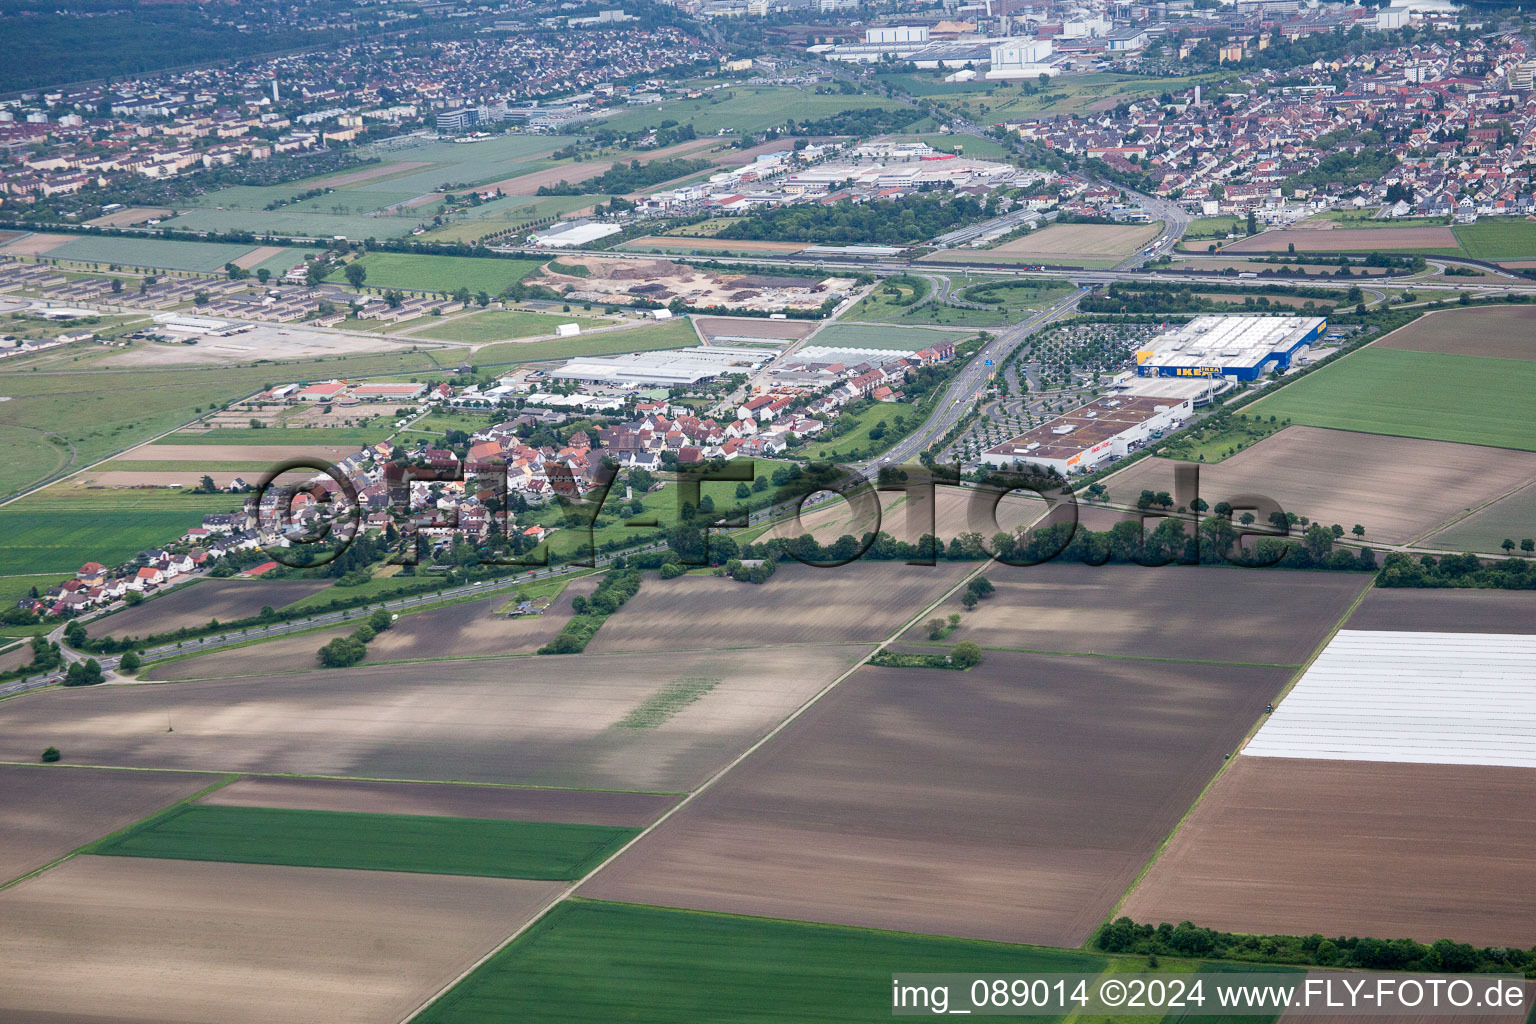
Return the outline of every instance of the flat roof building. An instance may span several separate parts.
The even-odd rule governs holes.
[[[1050,468],[1064,477],[1093,470],[1111,458],[1122,457],[1142,446],[1150,437],[1179,427],[1193,412],[1193,397],[1134,396],[1100,398],[981,453],[982,464],[997,468],[1008,468],[1019,462]]]
[[[1284,371],[1328,326],[1324,317],[1274,316],[1200,316],[1151,340],[1136,356],[1139,376],[1170,377],[1226,377],[1242,381],[1251,381],[1272,370]]]
[[[351,395],[360,400],[415,399],[425,393],[427,385],[423,383],[377,383],[356,385],[351,390]]]
[[[627,354],[610,357],[587,357],[569,360],[564,366],[549,373],[551,378],[622,387],[687,385],[728,373],[750,373],[777,354],[771,351],[720,346],[711,346]]]

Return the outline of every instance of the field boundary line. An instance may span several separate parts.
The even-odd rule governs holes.
[[[1114,920],[1124,903],[1141,883],[1210,792],[1236,762],[1234,757],[1241,756],[1242,750],[1268,718],[1267,714],[1260,716],[1249,728],[1239,742],[1232,756],[1228,756],[1158,845],[1151,856],[1120,896],[1100,927]],[[1272,703],[1277,704],[1293,689],[1376,585],[1372,576],[1371,581],[1364,587],[1326,632],[1307,659],[1297,667]]]
[[[223,773],[226,777],[155,812],[124,827],[94,839],[71,850],[52,861],[13,879],[0,883],[0,892],[33,878],[83,853],[90,853],[92,848],[100,844],[128,833],[179,810],[185,806],[240,779],[241,775],[237,773]],[[81,765],[69,767],[85,768],[94,767]],[[199,772],[195,774],[209,774]]]
[[[1510,490],[1464,512],[1419,535],[1411,538],[1398,547],[1405,549],[1414,547],[1422,541],[1430,540],[1433,536],[1469,519],[1496,504],[1536,485],[1536,478],[1517,485]]]
[[[765,734],[702,783],[580,879],[573,881],[502,941],[401,1019],[401,1024],[409,1024],[541,921],[556,907],[570,899],[580,887],[716,784],[729,772],[779,735],[841,683],[867,664],[873,656],[897,641],[901,634],[947,600],[992,563],[988,560],[983,560],[899,627],[886,639],[878,643],[861,658],[820,689]]]

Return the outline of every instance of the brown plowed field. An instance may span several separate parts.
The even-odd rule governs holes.
[[[246,778],[204,796],[200,803],[234,806],[552,822],[634,827],[646,827],[675,802],[675,797],[652,794],[582,790],[526,789],[491,786],[462,786],[439,784],[281,778]]]
[[[130,772],[77,768],[64,765],[0,765],[0,885],[49,863],[79,847],[145,818],[217,781],[217,776],[207,775]]]
[[[1500,358],[1536,359],[1536,310],[1525,306],[1511,306],[1481,309],[1436,311],[1429,313],[1374,343],[1377,347]]]
[[[58,745],[74,763],[402,780],[486,782],[536,786],[678,792],[697,785],[863,656],[867,646],[809,648],[605,657],[557,656],[462,661],[446,667],[429,663],[372,666],[214,681],[58,689],[0,702],[0,761],[33,761],[48,744]],[[639,727],[625,727],[625,717],[654,708],[677,683],[700,678],[714,682],[713,688],[671,715]],[[260,646],[245,650],[260,665]]]
[[[997,530],[1011,531],[1034,524],[1049,509],[1044,500],[1022,491],[1007,494],[994,504],[995,493],[978,495],[975,488],[939,487],[934,489],[931,516],[918,502],[924,499],[911,497],[904,491],[878,491],[881,508],[879,530],[902,542],[915,543],[927,532],[945,541],[974,530],[990,538]],[[777,538],[790,539],[809,532],[819,543],[830,544],[846,534],[861,538],[873,528],[872,517],[865,518],[863,502],[856,508],[846,501],[834,501],[806,510],[799,522],[787,520],[770,527],[759,540]],[[985,521],[989,512],[996,524]]]
[[[815,321],[791,320],[776,321],[752,318],[697,317],[694,322],[700,334],[707,338],[726,336],[787,340],[800,340],[812,334],[821,324]]]
[[[368,662],[485,657],[533,653],[558,634],[571,615],[574,596],[591,594],[599,582],[595,577],[573,581],[542,615],[513,618],[496,613],[512,599],[506,592],[484,600],[404,615],[368,644]],[[150,671],[150,678],[161,680],[212,679],[318,670],[317,651],[332,639],[350,634],[363,619],[359,618],[346,625],[312,634],[273,639],[253,646],[213,652],[172,662]]]
[[[1239,757],[1197,808],[1121,910],[1140,923],[1193,921],[1205,927],[1248,933],[1410,937],[1426,943],[1445,937],[1479,946],[1504,945],[1528,948],[1536,943],[1536,815],[1536,771],[1517,768]]]
[[[674,815],[579,891],[582,896],[765,916],[1070,947],[1084,943],[1283,681],[1284,671],[990,653],[981,667],[968,671],[862,668],[680,813]]]
[[[1285,509],[1326,525],[1366,526],[1365,542],[1407,543],[1475,507],[1488,502],[1536,476],[1536,454],[1496,448],[1299,426],[1291,426],[1218,463],[1200,466],[1200,497],[1213,505],[1241,494],[1267,494]],[[1132,503],[1143,489],[1173,491],[1174,462],[1162,458],[1143,459],[1105,481],[1115,502]]]
[[[247,470],[242,472],[218,470],[197,470],[194,463],[187,463],[187,470],[164,470],[133,471],[122,469],[89,470],[74,476],[73,481],[91,487],[124,489],[139,488],[194,488],[199,485],[205,475],[211,477],[217,487],[229,487],[237,477],[254,486],[262,479],[262,472]],[[104,466],[129,465],[122,463],[108,463]]]
[[[129,227],[141,224],[150,219],[167,218],[174,215],[174,211],[165,208],[132,207],[115,211],[86,221],[86,225],[106,227]],[[236,261],[239,266],[254,266],[254,264],[243,264]],[[268,255],[274,255],[281,249],[275,249]]]
[[[236,266],[243,269],[252,269],[269,259],[282,254],[285,247],[277,246],[261,246],[233,261]]]
[[[817,644],[883,640],[974,565],[940,562],[934,566],[911,566],[897,562],[858,561],[844,566],[823,568],[783,563],[765,584],[740,583],[724,577],[685,575],[672,580],[647,579],[639,594],[605,623],[587,649],[594,652],[712,649],[780,644]]]
[[[497,612],[511,601],[511,593],[498,594],[489,599],[403,616],[369,645],[369,658],[374,661],[485,656],[534,652],[557,635],[573,613],[572,603],[575,596],[590,596],[600,581],[596,576],[572,581],[541,615],[512,618]]]
[[[73,236],[56,234],[32,233],[6,243],[0,249],[14,255],[43,255],[71,240]]]
[[[1536,593],[1529,591],[1481,590],[1464,589],[1442,590],[1394,589],[1372,589],[1347,622],[1346,629],[1367,630],[1525,634],[1536,633]]]
[[[1037,257],[1043,262],[1060,262],[1082,257],[1109,259],[1127,256],[1157,236],[1160,228],[1153,224],[1104,225],[1100,224],[1055,224],[973,255],[983,260],[989,255],[1026,256]]]
[[[1418,227],[1414,228],[1313,229],[1306,228],[1264,232],[1223,246],[1223,253],[1262,252],[1286,252],[1293,243],[1297,252],[1388,251],[1440,248],[1460,251],[1460,244],[1449,227]]]
[[[496,945],[558,892],[561,883],[419,874],[137,858],[82,856],[0,894],[0,1020],[132,1024],[268,1024],[275,1021],[344,1024],[400,1020]]]
[[[317,651],[332,639],[348,635],[356,629],[360,619],[354,623],[318,632],[280,637],[249,646],[224,649],[150,666],[139,677],[148,681],[181,681],[199,679],[220,679],[318,671]]]
[[[225,580],[203,579],[177,587],[144,603],[89,622],[86,629],[89,636],[142,637],[189,627],[204,625],[214,618],[228,622],[258,614],[264,605],[278,609],[324,589],[330,580]]]
[[[1119,564],[1098,567],[1053,562],[1031,567],[995,566],[984,574],[998,591],[966,613],[956,595],[936,611],[937,618],[960,611],[963,622],[951,641],[971,640],[983,646],[1128,656],[1290,665],[1302,663],[1372,578],[1367,574],[1294,572],[1285,570],[1171,566],[1156,568]],[[927,640],[926,626],[919,622],[904,637],[910,641]]]
[[[338,460],[359,452],[361,445],[203,445],[149,444],[140,446],[115,457],[115,462],[146,461],[164,462],[173,461],[189,462],[189,469],[195,469],[200,464],[224,462],[255,462],[276,464],[284,460],[303,457],[329,461]]]

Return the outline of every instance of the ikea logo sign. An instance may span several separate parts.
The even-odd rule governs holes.
[[[1181,377],[1208,377],[1219,376],[1221,372],[1220,368],[1216,367],[1195,367],[1193,368],[1177,368],[1175,375]]]

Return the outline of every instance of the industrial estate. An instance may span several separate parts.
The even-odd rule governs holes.
[[[0,850],[0,1020],[42,1024],[873,1021],[896,1015],[998,1014],[1077,1022],[1336,1020],[1536,1022],[1536,39],[1536,15],[1501,2],[1282,0],[642,0],[617,8],[537,1],[228,4],[13,2],[0,18]],[[1307,986],[1335,977],[1476,986],[1478,1006],[1305,1004]],[[1134,1007],[1039,993],[1058,976],[1163,993]],[[1217,1004],[1215,990],[1262,982],[1284,990],[1277,1002]]]

